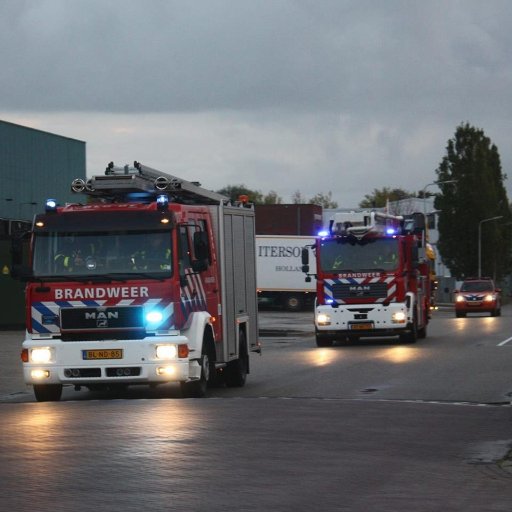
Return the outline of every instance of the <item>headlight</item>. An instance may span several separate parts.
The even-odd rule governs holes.
[[[491,302],[494,301],[496,298],[497,297],[491,294],[489,294],[485,296],[484,301],[489,302]]]
[[[457,301],[455,302],[464,302],[465,299],[464,298],[462,295],[457,295],[455,300]]]
[[[331,323],[331,319],[329,315],[324,313],[319,313],[317,316],[317,323],[320,325],[330,325]]]
[[[392,322],[395,323],[405,323],[407,318],[407,317],[406,313],[402,311],[399,311],[392,314]]]
[[[48,347],[41,347],[39,348],[33,348],[30,353],[30,358],[31,362],[38,364],[44,364],[49,363],[52,359],[52,350]]]
[[[158,345],[156,348],[156,356],[158,359],[165,360],[174,359],[177,357],[178,351],[177,346],[172,344],[173,345]]]

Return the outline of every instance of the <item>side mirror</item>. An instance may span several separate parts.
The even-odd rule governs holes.
[[[309,271],[309,251],[307,247],[303,247],[301,253],[302,269],[302,273],[303,272],[307,274]]]
[[[29,233],[28,231],[21,231],[11,238],[11,270],[10,274],[12,278],[22,281],[29,281],[33,275],[32,269],[24,263],[24,246],[28,237]]]
[[[303,249],[302,247],[301,256],[302,264],[304,265],[308,265],[309,263],[309,252],[308,248],[304,247]]]
[[[411,266],[414,270],[418,268],[419,266],[419,254],[418,247],[419,246],[415,245],[412,247],[411,256]]]

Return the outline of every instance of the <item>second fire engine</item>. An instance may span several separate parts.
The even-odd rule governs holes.
[[[430,262],[426,255],[426,231],[425,216],[420,213],[403,216],[395,216],[375,211],[336,212],[330,222],[328,230],[320,234],[312,247],[316,258],[317,299],[315,307],[315,333],[317,346],[331,346],[335,340],[357,340],[362,337],[385,336],[398,336],[402,342],[413,343],[426,336],[429,319],[431,295]],[[309,261],[310,247],[303,250],[303,269],[310,280]]]

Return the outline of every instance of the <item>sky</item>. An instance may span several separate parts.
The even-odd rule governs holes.
[[[341,208],[357,207],[367,194],[384,187],[436,191],[435,172],[457,127],[464,122],[481,129],[499,149],[509,200],[512,193],[512,29],[512,1],[503,0],[216,0],[0,0],[0,119],[86,142],[87,175],[102,174],[109,161],[122,166],[135,160],[217,191],[228,185],[242,185],[266,194],[274,190],[287,204],[298,191],[306,201],[318,193],[330,194]]]

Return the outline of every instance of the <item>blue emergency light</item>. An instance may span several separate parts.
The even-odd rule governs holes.
[[[57,201],[54,199],[47,199],[45,203],[45,211],[48,212],[55,212],[57,209]]]
[[[168,208],[169,199],[167,195],[163,194],[161,194],[156,197],[157,209],[160,211],[166,211]]]

